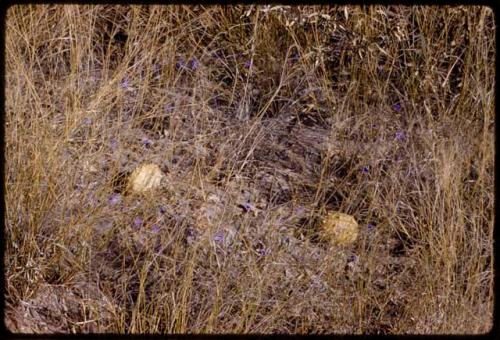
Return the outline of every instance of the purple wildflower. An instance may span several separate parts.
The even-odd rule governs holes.
[[[282,243],[287,244],[287,246],[290,242],[290,237],[288,236],[284,236],[286,237],[282,238]]]
[[[296,61],[299,60],[299,54],[296,52],[292,54],[290,58],[290,60]]]
[[[249,211],[254,210],[254,209],[253,205],[248,202],[247,202],[243,204],[241,204],[238,206],[244,210],[244,212],[248,212]]]
[[[367,166],[363,166],[361,171],[365,174],[369,173],[369,167]]]
[[[178,62],[176,64],[176,68],[179,69],[184,68],[185,64],[184,58],[182,57],[180,57]]]
[[[149,148],[153,143],[149,138],[145,137],[144,136],[141,140],[142,144],[146,147]]]
[[[222,59],[222,55],[221,51],[218,50],[218,51],[211,52],[213,53],[211,54],[213,58],[218,59],[216,60]]]
[[[406,139],[406,135],[405,135],[404,131],[397,131],[396,134],[396,139],[399,141],[404,141]]]
[[[154,233],[158,233],[160,231],[160,227],[158,225],[154,224],[151,228],[151,231]]]
[[[189,227],[186,230],[186,236],[191,237],[195,236],[195,230],[193,228]]]
[[[306,211],[306,209],[302,206],[300,206],[296,208],[295,213],[298,215],[303,215]]]
[[[133,223],[135,228],[138,229],[142,226],[143,222],[143,220],[139,217],[137,217],[135,218]]]
[[[159,208],[159,212],[162,214],[165,214],[167,210],[166,209],[162,204]]]
[[[214,241],[217,243],[222,243],[224,240],[224,233],[222,231],[218,231],[215,235],[214,237]]]
[[[367,223],[369,224],[367,226],[368,230],[372,231],[375,227],[375,224],[371,223]]]
[[[113,151],[117,149],[118,145],[118,141],[114,138],[111,138],[110,143],[110,145]]]
[[[261,256],[265,256],[271,253],[271,251],[268,247],[267,249],[265,245],[263,242],[259,241],[258,242],[255,246],[255,251]]]
[[[261,248],[257,250],[257,251],[260,256],[265,256],[271,253],[270,249],[266,248]]]
[[[195,70],[199,67],[199,63],[197,59],[195,58],[194,58],[189,61],[189,67],[191,70]]]
[[[111,196],[109,199],[109,203],[114,206],[115,205],[119,203],[120,203],[121,199],[121,195],[118,193],[116,193],[112,195]]]
[[[165,104],[164,109],[164,110],[166,113],[170,113],[173,112],[174,108],[174,105],[171,103],[167,103],[169,104]]]
[[[400,112],[401,110],[401,104],[399,103],[397,103],[392,106],[392,107],[395,111]]]
[[[248,69],[249,68],[251,67],[252,63],[252,61],[251,60],[247,60],[246,62],[245,60],[244,67]]]
[[[83,123],[88,126],[92,124],[92,119],[87,117],[87,118],[84,119]]]
[[[126,78],[121,82],[121,87],[124,89],[128,89],[129,87],[129,81],[128,77],[124,77]]]
[[[191,245],[196,239],[196,234],[194,230],[190,227],[188,227],[185,233],[186,237],[186,239],[185,240],[188,245]]]

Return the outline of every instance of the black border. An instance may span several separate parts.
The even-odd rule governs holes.
[[[249,335],[231,334],[211,335],[193,334],[175,335],[141,335],[97,334],[32,334],[12,333],[6,328],[4,316],[5,306],[5,294],[0,299],[0,313],[2,317],[0,321],[0,336],[13,339],[34,339],[91,338],[120,338],[151,339],[165,338],[178,339],[208,339],[229,338],[242,339],[293,338],[297,339],[307,337],[347,339],[358,339],[383,337],[390,339],[398,338],[417,339],[429,338],[444,339],[467,339],[471,338],[480,339],[492,338],[500,340],[500,332],[498,314],[499,296],[496,292],[498,287],[497,282],[498,263],[500,259],[498,247],[494,246],[494,271],[493,275],[495,291],[493,314],[493,325],[488,333],[477,335],[282,335],[260,334]],[[0,97],[1,106],[0,125],[2,140],[0,144],[0,152],[1,162],[0,173],[3,179],[0,183],[1,204],[0,215],[2,222],[2,236],[0,240],[0,268],[3,276],[0,282],[0,291],[5,292],[4,244],[5,236],[5,174],[4,168],[5,164],[5,30],[6,14],[9,7],[14,5],[33,4],[123,4],[123,1],[85,1],[81,2],[67,1],[36,2],[24,1],[8,1],[4,4],[0,4],[0,43],[1,47],[0,54],[0,82],[1,86]],[[498,14],[499,2],[481,0],[467,1],[439,1],[419,0],[410,2],[392,1],[353,1],[339,0],[330,2],[319,0],[314,0],[303,3],[294,1],[244,1],[224,2],[209,0],[200,2],[180,1],[176,0],[163,2],[153,1],[129,1],[125,4],[135,5],[140,4],[221,4],[225,5],[248,4],[263,5],[267,4],[296,5],[317,5],[401,5],[410,6],[429,5],[433,6],[476,5],[491,7],[495,22],[495,35],[497,52],[499,47]],[[493,239],[497,240],[498,233],[496,229],[497,223],[497,207],[498,165],[499,160],[498,152],[495,153],[495,209]],[[499,98],[496,94],[497,85],[499,81],[499,75],[496,71],[495,78],[495,118],[499,104]],[[500,143],[500,135],[498,131],[498,126],[495,122],[495,150],[496,152]],[[498,59],[498,53],[494,56]]]

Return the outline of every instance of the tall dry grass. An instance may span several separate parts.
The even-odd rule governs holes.
[[[381,333],[456,334],[489,332],[493,324],[493,267],[494,89],[495,31],[492,11],[487,7],[321,6],[121,6],[29,5],[9,7],[6,15],[5,54],[5,323],[13,332],[214,333]],[[332,247],[318,238],[318,217],[332,209],[354,215],[361,227],[357,242],[349,248]],[[144,161],[159,164],[167,176],[162,189],[145,196],[122,193],[118,181]]]

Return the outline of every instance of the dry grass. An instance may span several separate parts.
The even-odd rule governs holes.
[[[492,257],[494,152],[494,24],[491,9],[478,7],[380,7],[56,6],[10,6],[6,16],[5,311],[6,324],[13,332],[214,333],[485,333],[492,327],[493,293]],[[354,215],[361,228],[357,241],[350,247],[336,247],[318,237],[318,219],[331,209]],[[123,192],[123,177],[144,161],[158,164],[167,176],[160,190],[143,196]]]

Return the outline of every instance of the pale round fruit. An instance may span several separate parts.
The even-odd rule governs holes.
[[[139,193],[143,193],[151,190],[160,187],[161,181],[164,176],[161,170],[158,165],[150,163],[152,164],[143,164],[136,168],[133,172],[129,178],[128,185],[129,190],[133,192]]]
[[[358,235],[359,229],[358,223],[356,221],[353,216],[346,214],[338,212],[329,212],[326,216],[322,221],[321,226],[321,231],[324,238],[328,239],[331,243],[339,245],[347,245],[353,243],[356,239]]]

